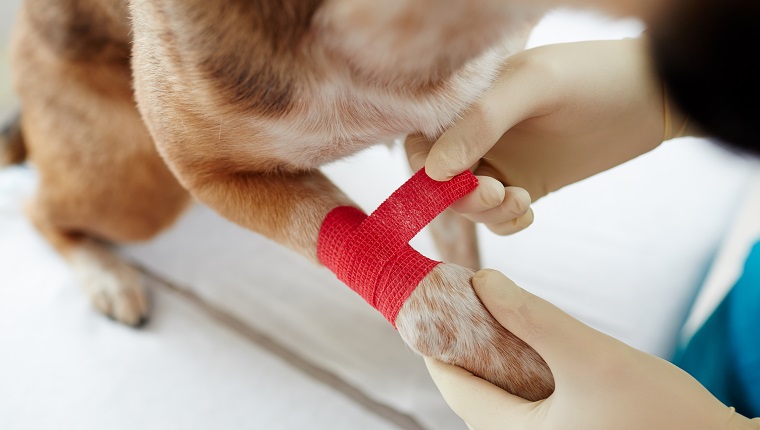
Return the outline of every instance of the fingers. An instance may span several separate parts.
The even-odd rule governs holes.
[[[451,208],[460,213],[465,214],[477,214],[497,208],[503,205],[507,196],[506,189],[499,180],[486,176],[477,176],[478,181],[478,185],[474,191],[452,204]],[[520,202],[509,206],[516,210],[525,202]],[[473,221],[479,221],[473,218]]]
[[[534,219],[534,214],[530,207],[531,197],[524,189],[516,187],[503,187],[500,182],[490,177],[478,176],[479,184],[476,190],[452,205],[452,209],[474,222],[483,223],[493,232],[499,235],[509,235],[520,231],[531,225]]]
[[[497,181],[491,178],[479,176],[480,186],[471,194],[452,205],[453,209],[472,221],[485,224],[493,233],[500,235],[509,235],[520,231],[531,225],[534,219],[534,213],[530,207],[531,199],[529,194],[524,189],[516,187],[504,187]]]
[[[594,363],[599,363],[618,346],[625,346],[622,343],[587,326],[548,302],[520,288],[500,272],[492,270],[481,270],[475,274],[472,281],[473,287],[482,302],[497,321],[536,350],[544,359],[551,368],[559,387],[562,383],[562,379],[581,379],[595,368]]]
[[[488,224],[497,224],[518,218],[526,214],[530,208],[531,200],[530,196],[524,189],[517,187],[503,187],[501,183],[492,178],[479,176],[478,178],[484,185],[482,190],[474,190],[480,194],[467,201],[462,199],[452,206],[455,210],[465,215],[473,221]],[[494,182],[493,186],[485,182]],[[474,198],[478,201],[471,202]]]
[[[487,224],[488,229],[498,235],[504,236],[513,234],[523,230],[532,224],[534,220],[534,214],[532,209],[528,208],[526,212],[518,217],[506,220],[499,223],[495,223]]]
[[[526,428],[525,423],[536,404],[511,394],[459,367],[443,363],[425,356],[425,362],[431,376],[447,403],[457,415],[465,421],[469,428],[481,430],[500,429],[506,430]]]

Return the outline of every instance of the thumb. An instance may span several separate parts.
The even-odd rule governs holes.
[[[554,376],[558,387],[567,379],[577,380],[590,372],[594,372],[592,363],[598,362],[598,352],[610,348],[610,344],[620,344],[610,337],[595,330],[569,315],[550,303],[522,289],[500,272],[486,269],[476,273],[472,280],[474,290],[493,317],[503,326],[536,350],[548,364]]]
[[[416,172],[425,166],[425,161],[433,145],[433,142],[424,136],[419,134],[414,134],[407,136],[404,142],[404,147],[410,167],[414,173]]]
[[[540,82],[530,73],[518,67],[506,67],[504,72],[489,90],[463,114],[464,115],[445,131],[429,151],[429,155],[425,164],[426,171],[431,178],[440,181],[447,180],[475,165],[499,140],[506,131],[531,116],[538,114],[543,100],[537,95],[547,93]]]

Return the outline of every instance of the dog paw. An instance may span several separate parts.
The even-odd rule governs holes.
[[[71,260],[82,287],[96,309],[105,315],[129,326],[140,327],[147,322],[149,311],[149,306],[146,289],[142,281],[140,273],[134,268],[123,261],[104,246],[96,243],[86,243],[79,246],[71,255]]]
[[[554,389],[553,377],[544,360],[530,347],[499,324],[483,306],[471,286],[472,270],[449,264],[439,264],[421,282],[402,307],[396,319],[397,328],[404,341],[414,350],[420,354],[462,367],[515,395],[534,401],[548,397]]]

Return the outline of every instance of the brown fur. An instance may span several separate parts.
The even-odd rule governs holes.
[[[15,164],[19,164],[25,161],[27,156],[26,146],[24,142],[23,135],[21,131],[20,116],[16,113],[0,130],[0,167]]]
[[[227,0],[210,3],[200,0],[27,0],[19,17],[14,44],[15,84],[23,104],[22,125],[31,160],[39,171],[40,185],[29,212],[42,233],[71,261],[97,308],[131,324],[139,323],[147,311],[139,279],[114,260],[100,240],[119,243],[150,238],[175,220],[192,195],[235,223],[258,232],[316,261],[316,244],[322,219],[334,207],[352,203],[317,167],[384,140],[415,132],[433,136],[446,127],[485,89],[498,68],[498,59],[520,47],[538,13],[504,7],[499,1],[465,2],[342,0],[286,0],[282,2]],[[452,265],[441,265],[423,281],[402,310],[396,323],[405,339],[415,350],[464,366],[510,390],[531,398],[546,397],[554,386],[545,364],[537,354],[494,322],[468,285],[471,273]],[[451,256],[467,260],[466,251]]]

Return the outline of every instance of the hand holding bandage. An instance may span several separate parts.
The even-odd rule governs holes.
[[[542,46],[517,53],[507,59],[502,74],[488,91],[451,127],[435,142],[416,136],[410,136],[405,144],[412,168],[425,167],[429,175],[436,180],[445,180],[462,171],[472,169],[476,175],[494,178],[510,189],[514,197],[523,197],[514,190],[518,186],[529,193],[527,205],[549,193],[630,160],[655,148],[664,140],[695,133],[683,115],[667,99],[662,85],[650,67],[645,38],[569,43]],[[506,200],[501,210],[484,211],[457,207],[452,208],[475,222],[482,222],[499,235],[513,233],[530,224],[532,213],[526,212],[527,219],[512,221],[513,215],[507,210],[520,200]]]

